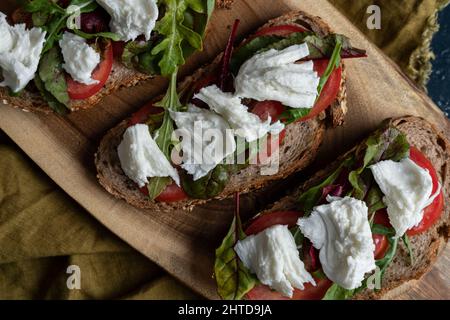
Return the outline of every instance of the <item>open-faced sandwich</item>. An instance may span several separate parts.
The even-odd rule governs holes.
[[[176,93],[176,79],[172,79],[168,95],[160,102],[152,102],[110,131],[103,139],[96,156],[96,162],[99,181],[109,192],[137,207],[159,210],[187,209],[213,198],[224,198],[236,192],[246,192],[262,187],[272,180],[282,178],[308,165],[314,158],[322,140],[326,122],[336,125],[342,124],[346,109],[345,74],[342,58],[365,57],[365,51],[352,48],[346,37],[332,33],[325,23],[318,17],[312,17],[302,12],[293,12],[270,21],[238,46],[233,48],[238,21],[234,25],[225,51],[212,63],[186,79],[178,86],[179,98]],[[260,174],[260,169],[274,168],[275,163],[277,170]],[[175,162],[174,151],[182,161]],[[174,132],[181,135],[182,139],[174,136]],[[216,131],[214,135],[208,135],[208,131]]]
[[[202,0],[186,1],[164,0],[29,0],[9,17],[0,11],[0,98],[6,103],[25,110],[62,113],[93,107],[103,97],[123,86],[131,86],[154,75],[170,75],[175,71],[176,67],[183,64],[186,57],[202,47],[202,39],[210,16],[214,7],[214,0]]]
[[[282,199],[250,221],[243,228],[238,214],[222,244],[216,251],[215,274],[219,295],[224,299],[372,299],[380,298],[409,281],[420,277],[428,270],[447,241],[450,229],[448,196],[450,191],[450,144],[432,125],[422,119],[412,116],[389,121],[360,144],[318,173],[290,196]]]

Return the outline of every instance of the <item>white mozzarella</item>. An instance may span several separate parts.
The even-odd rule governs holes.
[[[65,32],[62,38],[59,42],[62,52],[64,60],[63,68],[74,80],[80,83],[88,85],[97,84],[100,82],[92,78],[92,74],[95,69],[100,63],[100,54],[93,49],[90,45],[88,45],[85,39],[75,34],[69,32]]]
[[[170,112],[171,118],[175,121],[177,128],[176,133],[182,137],[181,143],[183,152],[183,164],[180,166],[193,176],[193,180],[195,181],[205,176],[219,164],[225,158],[236,150],[236,145],[233,133],[228,124],[221,116],[210,110],[205,109],[201,109],[192,105],[189,105],[187,112]]]
[[[254,99],[260,101],[271,100],[280,101],[283,105],[294,108],[313,108],[318,94],[318,89],[320,78],[314,70],[314,65],[312,61],[296,63],[299,60],[309,55],[308,45],[304,44],[291,46],[279,51],[274,49],[255,55],[245,62],[241,67],[235,81],[236,96]]]
[[[324,272],[329,279],[346,289],[354,289],[359,287],[364,279],[365,274],[375,269],[374,251],[375,247],[373,242],[372,235],[368,219],[368,208],[364,202],[350,197],[340,198],[336,198],[328,197],[327,199],[330,203],[315,207],[309,217],[299,219],[298,224],[302,232],[312,243],[315,248],[319,250],[319,258]]]
[[[122,140],[118,147],[118,153],[121,166],[125,174],[140,187],[146,186],[149,177],[171,177],[180,186],[180,179],[177,170],[171,164],[151,136],[147,125],[143,124],[138,124],[128,128],[125,132]]]
[[[423,218],[423,210],[431,203],[440,192],[440,189],[432,196],[433,182],[428,170],[422,168],[416,164],[411,159],[407,158],[397,162],[389,160],[379,162],[371,166],[370,168],[377,183],[384,195],[383,201],[387,207],[387,211],[390,222],[396,231],[396,237],[401,237],[408,230],[419,224]]]
[[[298,250],[293,236],[286,225],[275,225],[255,235],[249,236],[235,245],[235,250],[240,259],[243,263],[251,272],[256,274],[259,281],[277,291],[287,297],[292,297],[294,288],[304,290],[304,283],[311,283],[316,285],[314,280],[310,274],[306,271],[303,263],[300,259]]]
[[[46,32],[40,28],[26,29],[25,24],[17,24],[13,26],[9,25],[6,19],[6,15],[0,12],[0,73],[4,80],[0,84],[1,87],[8,87],[14,92],[18,92],[25,88],[28,83],[34,79],[39,63],[41,54],[44,47]]]
[[[111,31],[119,35],[123,41],[135,40],[139,36],[143,34],[148,41],[150,39],[152,30],[154,29],[159,13],[156,0],[96,0],[110,15],[112,17],[110,25]]]
[[[284,129],[284,125],[278,121],[272,125],[270,116],[264,123],[256,114],[248,112],[247,106],[243,105],[240,98],[229,93],[222,92],[215,84],[201,89],[199,93],[195,95],[195,98],[199,99],[206,103],[214,111],[223,117],[235,131],[235,135],[245,138],[249,143],[263,137],[268,133],[274,134],[278,134]]]

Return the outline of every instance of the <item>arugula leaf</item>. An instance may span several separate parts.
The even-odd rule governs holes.
[[[299,119],[300,119],[306,116],[310,113],[311,109],[311,108],[290,108],[286,110],[280,115],[280,119],[287,125],[293,123]]]
[[[410,260],[410,265],[413,266],[414,264],[414,254],[412,246],[409,239],[408,235],[405,233],[402,238],[402,240],[408,251],[408,253]]]
[[[371,228],[371,230],[373,234],[377,234],[384,235],[388,237],[392,237],[395,236],[395,230],[392,228],[387,227],[379,224],[373,224]]]
[[[319,97],[322,91],[330,76],[335,69],[339,68],[341,60],[341,56],[342,44],[341,40],[338,37],[336,40],[336,45],[333,52],[329,62],[326,70],[322,76],[321,76],[318,88],[318,97]]]
[[[86,33],[80,30],[76,29],[74,29],[73,32],[79,36],[85,39],[89,40],[94,39],[100,37],[113,40],[114,41],[120,41],[120,36],[112,32],[103,32],[91,34],[90,33]]]
[[[154,105],[164,108],[165,110],[162,123],[160,127],[156,132],[156,136],[155,141],[159,148],[169,160],[171,159],[172,135],[174,128],[174,124],[168,111],[170,110],[175,111],[179,111],[181,107],[182,107],[176,90],[177,80],[177,74],[178,68],[176,68],[174,73],[172,74],[167,93],[163,99]],[[172,180],[166,177],[155,177],[151,178],[147,186],[150,200],[153,200],[162,193],[166,186],[170,184]]]
[[[43,49],[43,54],[50,50],[61,37],[62,32],[66,26],[68,19],[75,19],[76,15],[83,13],[94,11],[98,6],[94,0],[72,0],[69,4],[68,8],[64,9],[54,2],[50,0],[32,0],[25,6],[25,10],[33,14],[33,22],[35,22],[39,25],[46,31],[47,31],[46,42]]]
[[[48,0],[33,0],[29,2],[24,6],[24,10],[31,13],[40,12],[48,14],[54,14],[56,13],[65,14],[65,10],[56,3],[52,1]]]
[[[241,222],[238,214],[236,214],[229,231],[223,241],[220,247],[216,249],[216,257],[214,267],[214,273],[220,297],[226,300],[240,300],[255,286],[258,280],[243,264],[238,257],[234,249],[234,247],[238,240],[243,240],[246,236],[242,228]]]
[[[173,73],[177,67],[185,63],[185,59],[182,47],[182,43],[185,41],[193,48],[198,50],[202,48],[202,36],[198,33],[184,25],[185,11],[189,8],[198,10],[199,2],[198,0],[161,0],[160,2],[165,5],[165,14],[163,18],[157,22],[155,29],[158,33],[164,36],[164,39],[153,48],[151,52],[154,56],[162,53],[162,57],[159,63],[162,76],[167,76]]]
[[[50,94],[60,103],[68,107],[70,100],[67,89],[67,84],[62,66],[63,58],[58,48],[55,47],[43,55],[40,63],[38,72],[46,91]]]
[[[344,168],[349,166],[353,162],[353,158],[347,158],[330,176],[321,183],[311,188],[305,192],[299,197],[298,202],[301,209],[305,214],[305,216],[309,215],[314,207],[316,206],[318,201],[322,195],[323,188],[327,186],[332,184],[337,179]]]

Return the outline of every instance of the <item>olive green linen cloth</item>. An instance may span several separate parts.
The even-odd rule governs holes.
[[[163,271],[153,263],[127,245],[106,229],[60,189],[13,144],[4,134],[0,132],[0,299],[193,299],[199,297]],[[430,39],[437,27],[436,12],[447,1],[437,0],[332,0],[334,4],[352,21],[403,68],[420,86],[425,83],[430,71],[430,59],[432,55],[429,50]],[[381,30],[368,30],[366,26],[367,7],[374,4],[381,8],[382,17]],[[70,265],[79,266],[81,273],[81,288],[69,290],[66,281],[70,275],[66,271]]]

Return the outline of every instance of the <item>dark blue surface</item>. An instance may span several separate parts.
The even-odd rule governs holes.
[[[428,87],[429,94],[441,109],[450,117],[450,6],[449,6],[441,12],[439,18],[441,29],[435,36],[432,43],[433,50],[436,55],[436,59],[433,63],[433,70]]]

